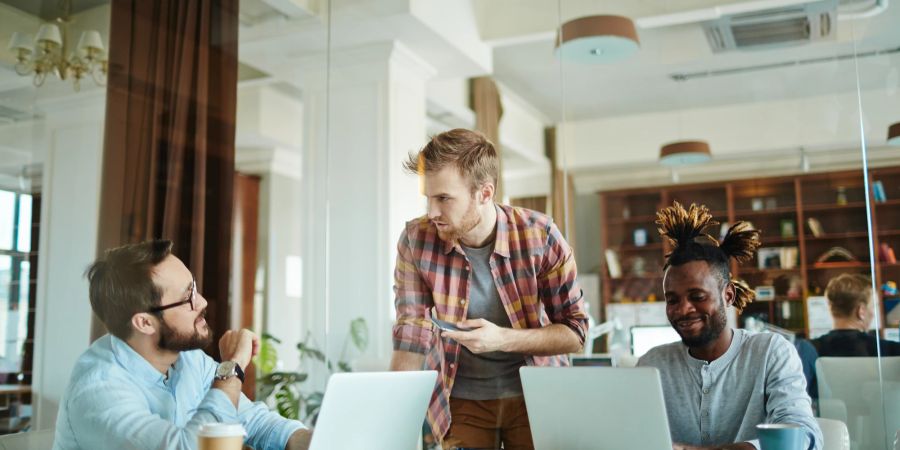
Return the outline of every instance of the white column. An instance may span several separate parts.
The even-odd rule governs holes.
[[[35,151],[39,155],[43,155],[42,201],[39,256],[36,298],[35,345],[33,385],[36,429],[53,429],[60,399],[64,392],[76,360],[89,345],[91,314],[85,270],[96,256],[105,97],[101,92],[84,94],[41,108],[49,113],[38,127],[42,127]]]
[[[405,222],[424,213],[424,200],[419,191],[418,177],[403,173],[402,164],[408,154],[421,148],[426,138],[425,82],[434,72],[430,66],[399,43],[382,43],[355,48],[332,50],[330,69],[325,72],[318,57],[304,75],[305,134],[304,169],[306,192],[307,248],[304,254],[305,323],[310,323],[317,336],[327,336],[329,355],[334,358],[340,357],[350,321],[357,317],[365,317],[369,328],[370,345],[366,354],[356,359],[357,367],[364,370],[386,369],[392,351],[391,328],[394,319],[392,286],[396,243]]]

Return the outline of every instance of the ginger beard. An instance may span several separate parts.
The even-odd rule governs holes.
[[[481,216],[478,212],[475,199],[475,195],[473,193],[469,206],[457,225],[451,221],[440,217],[432,221],[436,223],[439,237],[443,240],[450,242],[459,240],[467,233],[476,227],[481,221]]]

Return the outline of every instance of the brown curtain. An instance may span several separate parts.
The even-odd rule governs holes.
[[[494,144],[500,160],[499,168],[500,178],[497,183],[495,195],[496,201],[501,202],[503,197],[502,164],[502,151],[499,136],[499,125],[503,112],[499,90],[495,82],[489,77],[470,78],[470,107],[475,112],[476,120],[476,129],[482,133]]]
[[[551,163],[552,180],[550,201],[552,211],[551,215],[571,247],[575,247],[575,224],[574,217],[575,195],[573,178],[570,174],[567,178],[559,161],[556,143],[556,127],[545,128],[545,152]]]
[[[209,301],[207,320],[217,335],[227,329],[229,320],[228,293],[231,246],[237,66],[238,0],[112,0],[111,9],[110,48],[98,250],[154,238],[165,238],[175,241],[174,252],[193,272],[204,295]],[[95,320],[92,339],[103,332],[102,326]],[[213,345],[212,354],[217,355],[217,346]]]

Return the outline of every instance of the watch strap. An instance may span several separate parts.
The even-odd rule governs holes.
[[[235,363],[234,367],[235,373],[238,378],[241,382],[243,384],[245,380],[245,374],[243,370],[240,366],[239,364]]]

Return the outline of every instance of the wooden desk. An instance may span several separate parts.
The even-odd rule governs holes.
[[[21,417],[22,411],[21,406],[28,403],[23,402],[23,397],[28,396],[32,393],[32,389],[30,385],[10,384],[0,384],[0,434],[6,434],[20,431],[30,421],[30,417]]]

